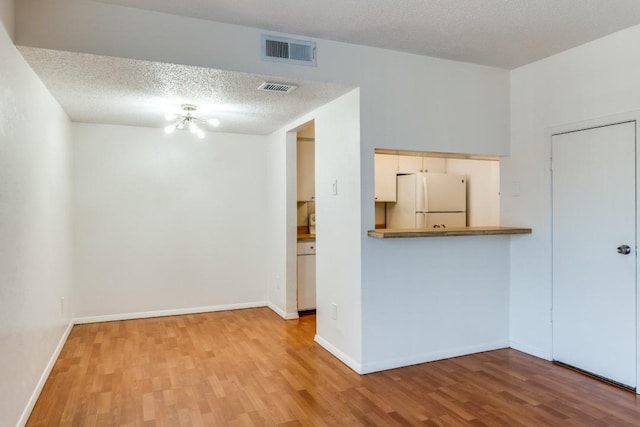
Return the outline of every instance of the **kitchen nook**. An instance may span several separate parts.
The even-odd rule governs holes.
[[[375,149],[375,230],[368,231],[368,236],[379,239],[398,238],[465,236],[483,235],[531,234],[531,228],[507,226],[500,225],[500,198],[499,157],[467,154],[424,152]]]

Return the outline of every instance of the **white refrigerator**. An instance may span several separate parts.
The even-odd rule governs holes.
[[[394,229],[419,228],[454,228],[466,226],[466,175],[431,173],[418,173],[397,176],[397,203],[387,203],[387,227]]]

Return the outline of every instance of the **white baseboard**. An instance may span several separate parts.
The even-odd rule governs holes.
[[[291,313],[287,313],[274,304],[270,302],[267,305],[268,309],[269,308],[281,317],[286,320],[291,320],[300,318],[297,312]]]
[[[253,302],[246,303],[222,305],[186,308],[153,311],[130,313],[96,316],[82,317],[74,319],[75,324],[81,324],[102,322],[124,320],[159,317],[210,312],[233,310],[250,308],[267,307],[268,302]]]
[[[403,367],[413,365],[435,361],[449,358],[462,356],[486,351],[490,351],[510,347],[507,341],[502,342],[489,343],[480,345],[458,348],[444,350],[423,354],[412,356],[363,364],[361,373],[364,374]]]
[[[359,374],[363,374],[362,369],[362,365],[351,358],[320,336],[316,334],[313,340],[325,349],[354,371]]]
[[[552,356],[550,352],[546,352],[539,348],[519,343],[515,341],[510,341],[510,347],[514,349],[533,356],[550,361],[552,360]]]
[[[16,426],[21,427],[25,426],[48,378],[74,325],[73,319],[71,320],[68,325],[59,341],[42,374],[21,415]]]

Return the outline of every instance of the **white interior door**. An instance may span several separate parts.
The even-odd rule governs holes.
[[[636,163],[635,122],[629,122],[552,136],[553,217],[553,356],[556,360],[633,388],[636,384]],[[623,245],[629,246],[630,254],[621,254],[617,249]]]

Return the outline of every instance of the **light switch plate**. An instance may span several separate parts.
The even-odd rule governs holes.
[[[337,179],[334,179],[332,183],[332,195],[337,195],[338,193],[338,184]]]
[[[512,189],[511,193],[512,197],[519,197],[520,195],[520,182],[518,181],[514,181],[510,184],[512,184]]]

